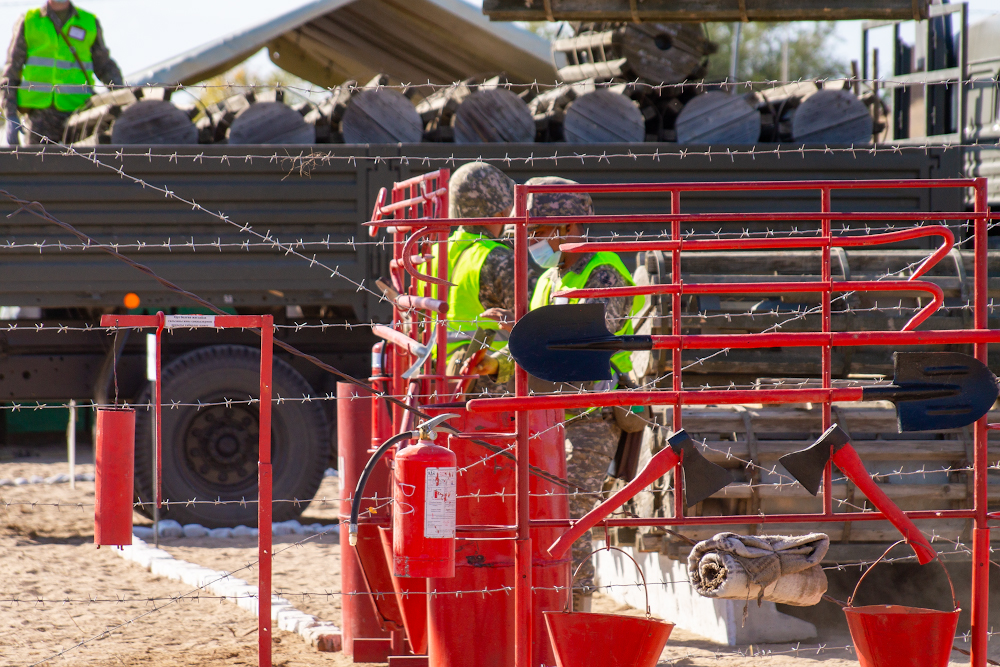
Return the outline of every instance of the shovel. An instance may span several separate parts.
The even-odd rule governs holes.
[[[817,495],[826,465],[831,460],[857,487],[880,512],[900,531],[907,542],[914,550],[921,565],[925,564],[937,557],[937,553],[917,527],[888,497],[871,478],[856,451],[849,442],[849,436],[835,423],[811,446],[803,450],[784,455],[778,459],[781,464],[812,495]]]
[[[983,363],[968,355],[948,352],[895,352],[894,357],[894,385],[830,389],[830,400],[844,402],[864,400],[888,400],[896,403],[899,432],[935,430],[963,427],[974,422],[988,412],[998,397],[997,380]],[[603,304],[576,304],[567,306],[547,306],[530,312],[517,323],[510,335],[509,348],[514,359],[531,375],[554,382],[591,381],[611,378],[610,359],[619,350],[644,350],[677,347],[678,336],[615,336],[606,329]],[[740,339],[763,339],[771,334],[754,334]],[[736,338],[736,336],[716,336],[715,338]],[[829,339],[831,334],[819,334]]]
[[[723,468],[707,460],[697,449],[694,442],[684,430],[680,430],[668,439],[668,446],[652,457],[643,470],[629,483],[580,519],[547,549],[550,555],[557,558],[564,554],[578,538],[600,522],[643,489],[670,470],[680,465],[684,473],[685,504],[690,507],[706,499],[732,482],[732,475]]]

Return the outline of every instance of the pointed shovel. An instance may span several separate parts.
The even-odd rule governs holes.
[[[917,527],[879,487],[871,478],[856,451],[850,443],[847,434],[835,423],[811,447],[779,457],[779,462],[812,495],[817,495],[826,465],[831,460],[857,487],[880,512],[899,530],[915,552],[922,566],[937,557],[937,553]]]
[[[732,482],[732,475],[723,468],[707,460],[697,449],[694,442],[684,430],[680,430],[668,439],[668,446],[652,457],[643,470],[629,483],[580,519],[546,550],[554,557],[560,557],[581,536],[654,481],[679,465],[684,472],[684,488],[686,505],[690,507],[706,499]]]
[[[897,405],[899,432],[958,428],[972,423],[987,413],[998,397],[997,379],[983,363],[968,355],[949,352],[895,352],[894,357],[894,385],[829,389],[832,401],[889,400]],[[679,346],[681,336],[615,336],[606,328],[603,304],[576,304],[565,306],[548,306],[531,311],[516,324],[510,336],[509,348],[514,359],[531,375],[554,383],[611,379],[610,357],[621,350],[665,349]],[[816,346],[831,339],[840,344],[853,344],[851,334],[817,334],[806,332],[789,334],[758,334],[735,336],[685,336],[685,347],[754,347],[791,344],[796,340],[807,340]],[[784,390],[792,399],[796,390]],[[803,397],[802,402],[816,400]],[[757,345],[751,344],[754,339],[761,342]]]

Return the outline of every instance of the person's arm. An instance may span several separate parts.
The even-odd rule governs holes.
[[[604,303],[606,324],[610,332],[617,332],[624,325],[626,320],[630,315],[633,304],[633,297],[614,297],[608,298],[581,299],[580,303]],[[584,287],[588,289],[593,288],[605,288],[622,287],[629,284],[628,280],[614,267],[610,265],[602,265],[595,268],[590,274]]]
[[[480,271],[479,301],[485,309],[493,308],[514,311],[514,252],[505,246],[495,248],[488,254]]]
[[[27,59],[27,44],[24,29],[24,16],[22,16],[15,26],[7,56],[7,60],[0,83],[3,93],[3,107],[6,124],[7,141],[9,145],[17,145],[20,128],[18,114],[17,91],[22,81],[22,72]]]
[[[124,86],[125,82],[121,70],[115,61],[111,58],[109,50],[104,40],[101,24],[97,20],[96,37],[91,49],[91,55],[96,76],[104,83],[110,86]]]

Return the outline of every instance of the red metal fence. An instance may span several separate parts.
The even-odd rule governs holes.
[[[662,222],[671,226],[664,238],[564,244],[563,251],[670,251],[671,279],[661,284],[621,288],[567,290],[559,295],[570,298],[651,295],[670,295],[671,336],[658,337],[657,348],[672,350],[671,388],[661,390],[542,395],[529,395],[527,372],[517,368],[514,397],[474,399],[467,404],[470,412],[516,411],[517,461],[516,619],[516,667],[530,666],[531,569],[529,527],[567,527],[569,520],[532,520],[529,513],[527,410],[623,405],[673,405],[673,429],[681,428],[681,405],[760,403],[821,403],[823,430],[832,425],[832,402],[861,400],[861,390],[832,386],[831,349],[840,346],[891,346],[973,344],[976,359],[987,363],[987,343],[1000,342],[1000,332],[987,329],[987,233],[990,216],[986,203],[986,179],[819,181],[516,186],[514,217],[516,319],[528,312],[528,225],[573,223],[627,226],[639,223]],[[822,360],[822,387],[801,389],[697,390],[683,388],[682,350],[767,347],[817,347]],[[817,332],[716,335],[684,334],[681,329],[682,296],[694,294],[733,294],[809,292],[821,294],[822,325]],[[402,271],[409,273],[415,296],[430,296],[430,284],[440,281],[420,273],[415,265],[428,262],[431,256],[412,254],[423,238],[439,244],[439,275],[445,275],[445,234],[454,221],[441,218],[445,173],[437,173],[397,185],[392,203],[375,211],[396,214],[397,221],[376,220],[374,227],[391,227],[395,235],[393,269],[398,288],[404,287]],[[837,234],[831,223],[888,221],[918,223],[929,220],[968,222],[972,233],[961,243],[971,243],[974,255],[973,329],[921,331],[916,328],[944,303],[941,288],[921,278],[956,246],[954,232],[944,224],[921,225],[875,234]],[[792,248],[821,250],[820,282],[686,283],[681,279],[683,254],[711,250],[763,250]],[[972,665],[984,667],[987,649],[990,520],[1000,518],[1000,513],[990,513],[987,503],[987,429],[1000,429],[983,417],[974,424],[974,504],[972,508],[906,512],[914,520],[970,519],[974,522],[972,566]],[[903,280],[862,281],[832,280],[831,248],[883,245],[928,236],[941,237],[941,244]],[[931,298],[899,331],[833,331],[831,319],[833,295],[848,292],[923,293]],[[974,190],[974,210],[933,213],[879,211],[846,213],[832,211],[832,199],[837,191],[863,189],[923,189],[927,188],[966,188]],[[543,218],[530,216],[526,204],[529,193],[670,193],[670,213],[651,215],[604,215]],[[662,518],[621,518],[605,520],[606,526],[701,525],[866,521],[885,520],[881,512],[833,513],[832,468],[828,462],[823,481],[823,509],[821,513],[685,517],[681,476],[675,478],[673,515]],[[795,190],[817,191],[818,211],[767,213],[682,213],[682,195],[691,192],[780,192]],[[680,231],[686,226],[722,221],[808,221],[816,226],[811,235],[713,239],[688,238]],[[410,309],[407,321],[398,312],[393,325],[416,336],[421,324],[448,310],[446,304],[426,304],[423,313]],[[439,382],[437,395],[446,393],[442,353],[437,354],[437,373],[421,377]],[[397,345],[397,370],[406,366],[412,356]],[[462,224],[494,224],[496,219],[466,219]],[[405,389],[399,381],[391,392],[401,396]],[[439,350],[443,353],[442,326],[438,326]],[[419,185],[423,194],[415,196],[412,189]],[[447,301],[445,288],[436,296]],[[400,227],[398,218],[410,220]]]

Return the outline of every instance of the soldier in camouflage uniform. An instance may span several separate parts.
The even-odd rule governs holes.
[[[471,162],[454,171],[449,183],[449,218],[499,218],[496,225],[460,225],[449,239],[449,277],[456,286],[449,294],[449,375],[457,375],[468,342],[478,329],[498,330],[494,347],[503,347],[506,335],[496,323],[496,314],[512,310],[514,306],[514,258],[512,249],[499,239],[503,230],[503,219],[509,216],[514,201],[514,182],[494,166],[481,162]],[[493,382],[489,377],[480,377],[469,393],[486,394],[504,393],[504,382]]]
[[[577,224],[563,225],[536,225],[529,230],[531,247],[547,241],[550,252],[539,253],[532,247],[532,257],[544,267],[547,263],[551,268],[537,280],[531,301],[531,309],[547,305],[567,302],[566,298],[554,298],[550,295],[562,287],[605,288],[632,285],[631,276],[613,253],[559,253],[558,244],[585,238],[586,230]],[[569,498],[571,518],[580,518],[595,506],[622,433],[613,419],[606,419],[600,409],[566,411],[565,435],[568,480],[581,491]],[[587,193],[531,193],[527,203],[531,216],[584,216],[593,214],[592,199]],[[580,569],[574,579],[574,608],[581,611],[589,608],[593,585],[592,536],[589,531],[572,545],[573,566]],[[573,300],[580,303],[604,303],[608,330],[621,333],[626,327],[630,334],[633,297]],[[508,355],[496,354],[496,379],[503,382],[513,371],[513,363]],[[574,184],[570,180],[557,177],[537,177],[528,180],[525,184]],[[632,369],[627,354],[614,359],[617,368],[625,374]],[[610,389],[615,383],[591,383],[585,389],[593,390]]]
[[[15,26],[0,84],[4,97],[3,106],[7,129],[6,136],[9,145],[17,145],[19,141],[18,134],[25,134],[26,144],[41,144],[47,139],[54,142],[62,142],[66,122],[72,112],[59,110],[54,107],[24,109],[27,119],[27,130],[22,129],[18,114],[18,89],[22,84],[22,73],[29,59],[30,44],[26,35],[25,24],[26,16],[22,16]],[[125,83],[120,69],[112,58],[104,40],[100,23],[96,22],[96,37],[90,49],[93,71],[99,80],[107,84],[121,86]],[[40,10],[41,15],[53,23],[56,30],[65,32],[64,27],[78,11],[70,1],[49,0]]]

